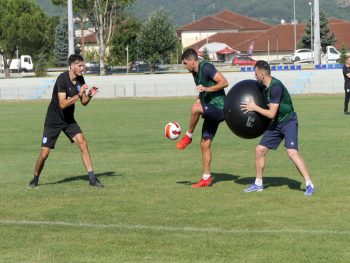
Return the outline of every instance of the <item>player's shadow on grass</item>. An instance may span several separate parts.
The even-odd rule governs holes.
[[[213,185],[219,182],[229,181],[233,182],[237,180],[237,179],[241,177],[237,175],[228,174],[224,173],[211,173],[212,178],[213,182]],[[175,183],[186,185],[193,185],[193,184],[198,182],[198,180],[196,181],[179,181]]]
[[[301,182],[285,177],[264,177],[263,180],[264,189],[271,187],[289,186],[288,187],[288,188],[294,190],[303,191],[305,191],[301,189]],[[250,185],[254,183],[255,179],[255,177],[248,177],[246,178],[242,178],[235,180],[235,183],[249,186]]]
[[[79,181],[81,180],[86,181],[88,180],[88,176],[86,175],[78,175],[80,176],[67,177],[61,180],[54,182],[42,184],[40,185],[49,185],[56,184],[67,183],[75,181]],[[95,174],[97,178],[104,177],[121,176],[121,174],[113,172],[102,172],[104,173],[99,173]]]

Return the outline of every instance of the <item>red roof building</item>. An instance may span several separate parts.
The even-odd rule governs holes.
[[[253,56],[259,59],[266,59],[270,54],[273,58],[280,59],[285,55],[289,55],[294,51],[295,41],[296,41],[297,45],[300,43],[305,30],[306,24],[301,24],[281,24],[273,27],[271,26],[263,30],[239,30],[228,32],[220,32],[211,35],[206,38],[191,44],[189,47],[199,49],[205,45],[212,42],[224,43],[234,50],[237,50],[246,54],[254,42]],[[343,19],[330,18],[328,22],[329,24],[330,32],[334,33],[337,41],[334,46],[339,50],[343,44],[349,49],[350,47],[350,21],[342,20]],[[242,23],[243,19],[235,22],[245,29],[252,28],[252,24],[249,24],[250,19],[246,20],[248,25],[244,26]],[[222,16],[228,12],[224,11],[214,16]],[[296,40],[294,38],[294,27],[296,32]]]
[[[177,29],[177,33],[181,40],[183,47],[187,47],[199,41],[205,40],[211,36],[220,33],[225,33],[256,32],[261,32],[269,29],[273,27],[272,25],[244,16],[228,10],[223,11],[218,13],[210,16],[208,16],[181,27]]]

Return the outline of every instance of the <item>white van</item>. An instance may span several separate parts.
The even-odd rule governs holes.
[[[327,46],[326,50],[326,54],[322,54],[321,59],[321,60],[325,59],[325,64],[336,63],[340,58],[340,53],[335,47],[331,46]]]
[[[30,72],[34,69],[32,60],[31,56],[27,55],[21,55],[19,59],[12,59],[11,63],[9,68],[11,72]]]

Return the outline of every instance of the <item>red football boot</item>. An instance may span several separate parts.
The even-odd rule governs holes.
[[[208,187],[212,186],[213,183],[211,177],[210,177],[206,180],[203,179],[203,178],[198,182],[192,185],[192,188],[195,188]]]
[[[192,137],[191,139],[188,135],[186,135],[177,143],[176,148],[181,150],[186,148],[192,141]]]

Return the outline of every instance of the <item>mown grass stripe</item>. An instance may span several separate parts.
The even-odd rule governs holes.
[[[118,224],[105,224],[83,223],[78,223],[58,221],[29,221],[1,220],[0,224],[5,225],[44,225],[55,226],[74,227],[78,227],[101,228],[117,228],[121,229],[142,230],[166,231],[173,232],[196,232],[211,233],[234,234],[255,234],[278,234],[282,233],[297,234],[330,235],[350,235],[350,231],[329,230],[313,229],[250,229],[234,229],[212,228],[181,227],[168,226],[146,225],[142,225],[138,224],[134,225]]]

